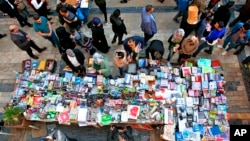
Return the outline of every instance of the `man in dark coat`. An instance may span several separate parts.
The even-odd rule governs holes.
[[[64,24],[64,20],[62,15],[61,15],[59,11],[60,11],[60,8],[64,7],[71,12],[75,14],[77,10],[75,9],[77,8],[75,8],[71,5],[66,2],[66,0],[60,0],[60,2],[61,3],[57,4],[56,9],[57,14],[58,12],[59,21],[61,24],[62,26]]]
[[[11,40],[21,49],[27,52],[27,53],[30,57],[34,59],[38,59],[38,57],[34,55],[31,48],[30,47],[34,48],[36,50],[40,53],[46,50],[46,47],[40,48],[33,42],[35,41],[32,41],[28,34],[23,31],[19,29],[17,25],[13,25],[13,24],[9,26]]]
[[[72,71],[80,74],[85,73],[86,69],[85,70],[84,62],[85,58],[83,54],[80,50],[75,48],[76,49],[67,49],[65,54],[64,52],[62,55],[62,58],[65,62],[72,70]]]
[[[112,29],[114,33],[114,37],[113,38],[112,43],[115,43],[118,36],[118,45],[122,44],[123,43],[122,40],[124,34],[127,34],[126,27],[123,21],[120,16],[120,10],[118,9],[116,9],[110,17],[110,21],[112,24]]]
[[[100,19],[96,17],[94,17],[92,21],[90,21],[87,25],[89,29],[90,27],[92,32],[92,36],[93,42],[92,40],[94,47],[95,47],[100,51],[103,53],[107,53],[109,51],[110,47],[108,45],[104,32],[103,24],[102,24]]]
[[[250,0],[246,0],[246,1],[245,5],[241,8],[239,12],[239,16],[235,19],[229,24],[230,27],[234,26],[236,23],[240,21],[244,23],[250,19]]]
[[[19,23],[22,27],[26,25],[30,27],[32,27],[32,23],[31,25],[27,20],[28,19],[26,19],[20,15],[15,4],[14,5],[14,0],[0,0],[0,10],[3,12],[8,14],[11,18],[15,18],[17,19]]]
[[[228,26],[227,25],[231,16],[230,8],[234,5],[235,2],[233,1],[229,1],[227,4],[220,7],[218,9],[214,14],[214,15],[213,19],[211,23],[212,27],[213,30],[214,28],[215,23],[219,21],[223,21],[224,22],[224,26]]]
[[[151,54],[152,60],[161,60],[163,55],[165,51],[163,44],[163,42],[159,40],[153,40],[150,44],[148,48],[146,50],[146,55],[147,59],[149,59],[149,55]]]

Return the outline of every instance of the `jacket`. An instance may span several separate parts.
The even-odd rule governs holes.
[[[74,50],[73,48],[73,51],[75,54],[77,60],[83,68],[84,66],[84,62],[85,58],[83,54],[80,50],[75,48]],[[74,65],[72,64],[68,58],[66,53],[63,53],[62,56],[63,61],[64,60],[67,65],[69,65],[69,66],[73,71],[74,73],[76,70],[76,69]]]
[[[112,29],[114,33],[123,34],[123,33],[127,34],[126,26],[125,25],[122,19],[119,17],[118,18],[116,17],[112,14],[110,17],[110,21],[112,24]]]
[[[21,49],[24,50],[26,50],[30,48],[30,42],[31,41],[27,40],[26,35],[28,34],[23,31],[19,29],[19,31],[22,35],[23,33],[23,36],[16,34],[10,33],[11,39],[16,45],[17,46]]]
[[[226,31],[226,28],[224,27],[220,30],[215,29],[211,31],[209,35],[205,38],[207,42],[208,41],[210,43],[214,42],[212,41],[219,39],[217,38],[222,38],[224,35]]]
[[[136,44],[141,43],[142,50],[143,49],[144,45],[144,38],[140,36],[131,36],[133,37],[126,38],[123,42],[124,48],[129,56],[133,51],[132,50],[128,45],[128,41],[130,38],[134,38],[132,39],[135,40],[135,44],[138,45]]]
[[[101,5],[106,4],[106,1],[104,0],[94,0],[97,6],[98,4],[98,6]]]
[[[189,3],[190,0],[177,0],[177,4],[178,10],[182,12],[186,12],[188,7]]]
[[[243,27],[244,23],[240,22],[236,23],[231,29],[231,31],[229,35],[227,36],[231,36],[235,33],[242,27]],[[241,43],[246,43],[250,38],[250,30],[246,30],[248,31],[246,33],[244,39],[239,41]]]
[[[225,26],[227,25],[231,16],[231,13],[229,9],[225,6],[220,6],[222,7],[219,7],[217,11],[214,13],[214,17],[211,23],[212,27],[216,22],[220,21],[223,21]]]
[[[105,58],[104,57],[104,62],[100,65],[94,62],[93,63],[93,68],[97,69],[95,70],[97,71],[101,70],[103,75],[105,76],[103,77],[109,77],[107,76],[111,75],[110,66],[109,65],[109,61]]]
[[[149,58],[149,56],[150,52],[152,57],[154,54],[154,52],[158,51],[162,56],[163,56],[163,55],[165,51],[163,44],[163,42],[159,40],[153,40],[150,44],[148,48],[146,50],[146,57]],[[153,56],[152,58],[154,58]]]
[[[126,51],[122,49],[119,49],[115,50],[113,57],[113,61],[115,66],[119,68],[123,67],[129,64],[129,60],[128,60]],[[119,59],[117,55],[117,52],[123,52],[124,54],[124,58],[123,59]]]
[[[149,35],[152,35],[157,33],[157,28],[155,18],[154,19],[153,14],[148,14],[146,11],[145,7],[143,7],[141,13],[141,17],[142,21],[141,24],[141,28],[143,32]]]

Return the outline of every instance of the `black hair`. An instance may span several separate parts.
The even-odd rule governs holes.
[[[145,7],[146,11],[147,12],[148,12],[154,7],[151,5],[146,5],[146,9]]]
[[[250,24],[248,23],[244,23],[243,27],[244,27],[245,30],[249,30],[250,28]]]
[[[117,56],[121,59],[124,58],[125,55],[124,52],[117,52]]]
[[[62,13],[66,13],[67,11],[68,10],[64,7],[61,7],[60,10]]]
[[[61,2],[65,2],[67,0],[60,0]]]
[[[41,17],[40,16],[39,14],[35,14],[34,16],[33,14],[33,19],[36,20],[37,20]]]
[[[217,22],[220,28],[224,27],[224,22],[223,21],[219,21]]]
[[[113,12],[113,14],[115,17],[119,17],[120,15],[120,11],[121,10],[117,9]]]

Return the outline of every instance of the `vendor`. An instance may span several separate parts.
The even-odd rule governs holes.
[[[93,67],[96,71],[98,74],[102,75],[107,78],[111,79],[113,78],[111,73],[109,63],[106,57],[103,55],[97,52],[95,54],[94,52],[93,58],[94,62],[93,60]]]
[[[144,47],[144,38],[140,36],[131,36],[133,37],[126,38],[123,42],[124,48],[129,55],[131,55],[132,52],[133,54],[132,58],[133,60],[134,61],[135,61],[138,53],[140,53]]]
[[[120,75],[123,76],[124,74],[124,67],[128,65],[131,60],[131,59],[130,55],[127,55],[126,51],[123,49],[117,49],[116,51],[115,49],[113,61],[115,66],[118,67]]]
[[[68,49],[65,51],[67,52],[62,54],[62,58],[65,62],[72,70],[74,72],[78,73],[80,75],[84,75],[82,74],[86,72],[86,70],[84,64],[84,62],[85,58],[83,54],[80,50],[75,48],[76,49]]]

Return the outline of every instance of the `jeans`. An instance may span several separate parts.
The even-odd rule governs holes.
[[[227,51],[228,51],[235,47],[236,45],[236,44],[231,38],[231,36],[227,36],[224,41],[223,46],[224,50],[228,44],[229,42],[230,44],[226,50]]]
[[[125,75],[124,74],[124,67],[118,67],[120,75],[121,76]]]
[[[206,40],[205,42],[201,43],[195,53],[193,53],[194,58],[196,56],[197,56],[198,53],[203,49],[207,47],[209,47],[209,50],[208,50],[211,54],[213,50],[213,46],[212,45],[208,45]]]
[[[61,46],[59,41],[54,31],[52,31],[52,35],[49,37],[45,36],[47,37],[44,37],[44,38],[49,40],[51,43],[59,48],[61,47],[59,46]]]

